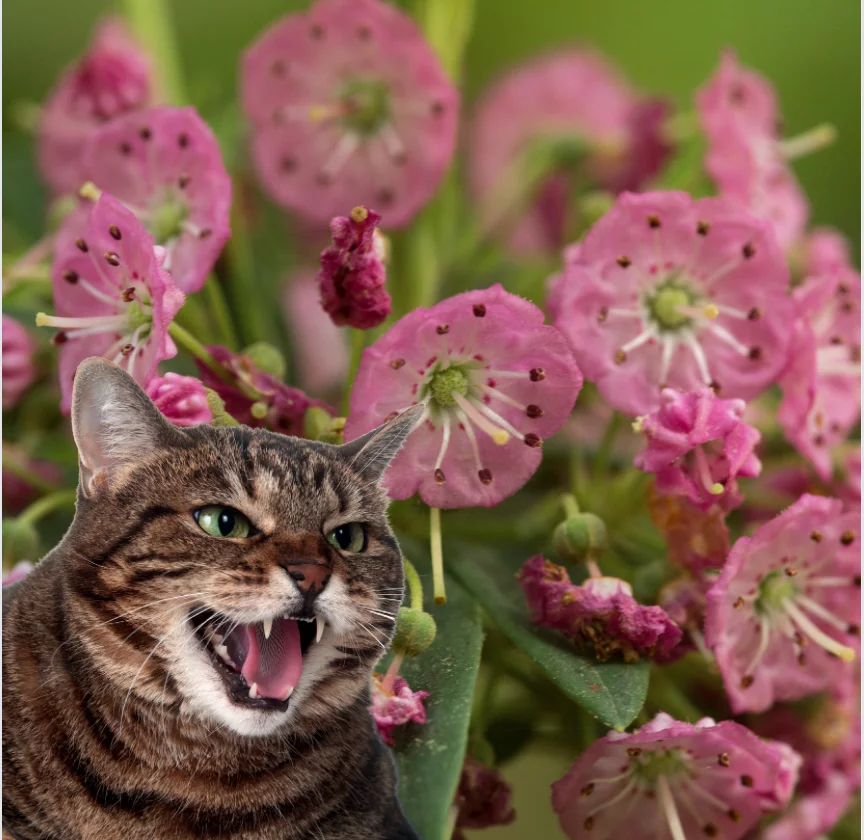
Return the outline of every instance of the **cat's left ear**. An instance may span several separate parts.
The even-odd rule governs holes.
[[[387,467],[401,448],[410,433],[414,430],[426,413],[426,405],[418,404],[407,409],[385,424],[340,447],[340,452],[346,457],[353,468],[359,473],[371,479],[379,480]]]
[[[83,361],[77,369],[73,385],[72,408],[72,428],[79,455],[80,484],[85,496],[92,496],[100,487],[109,486],[123,468],[138,463],[151,452],[171,446],[182,434],[165,419],[142,389],[129,374],[117,365],[103,358],[93,357]]]

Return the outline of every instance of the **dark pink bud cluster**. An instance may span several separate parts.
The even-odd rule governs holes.
[[[353,208],[349,217],[335,217],[331,223],[332,244],[322,252],[320,260],[321,266],[318,276],[322,306],[337,326],[349,325],[359,329],[369,329],[380,325],[391,312],[392,301],[385,287],[386,273],[383,263],[385,244],[376,227],[381,218],[379,214],[362,206]]]

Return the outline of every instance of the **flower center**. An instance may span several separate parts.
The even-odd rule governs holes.
[[[378,80],[366,79],[353,79],[344,85],[340,98],[342,109],[342,119],[347,128],[358,135],[365,136],[376,134],[390,119],[389,89],[386,84]]]
[[[427,385],[428,392],[435,403],[440,407],[449,407],[457,404],[457,400],[454,394],[458,394],[464,397],[469,393],[469,380],[466,372],[457,366],[451,366],[445,369],[437,369],[432,375]]]
[[[149,218],[149,229],[157,245],[163,245],[179,237],[183,231],[183,224],[188,214],[188,205],[176,195],[167,195],[163,201],[155,205]]]
[[[765,576],[759,583],[758,594],[755,604],[755,608],[760,614],[765,615],[783,611],[785,600],[795,598],[796,590],[793,579],[780,570],[774,570]]]
[[[652,751],[642,752],[638,759],[633,762],[631,769],[633,776],[641,781],[653,786],[660,777],[674,777],[688,771],[688,766],[681,756],[681,750],[674,749],[672,750]]]
[[[657,289],[655,293],[647,299],[646,303],[652,318],[662,331],[675,331],[689,325],[693,319],[682,308],[693,306],[694,300],[693,295],[686,289],[672,281],[670,281]]]

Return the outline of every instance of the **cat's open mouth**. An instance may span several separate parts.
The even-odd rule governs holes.
[[[252,624],[240,624],[214,612],[196,613],[197,635],[225,684],[228,695],[238,705],[255,708],[284,711],[288,708],[290,698],[302,675],[303,659],[310,646],[320,641],[325,625],[322,618],[296,618],[280,617]]]

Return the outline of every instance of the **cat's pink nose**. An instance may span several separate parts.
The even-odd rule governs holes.
[[[318,596],[328,583],[332,573],[330,567],[322,563],[308,563],[285,564],[284,567],[303,595],[308,598],[314,598]]]

